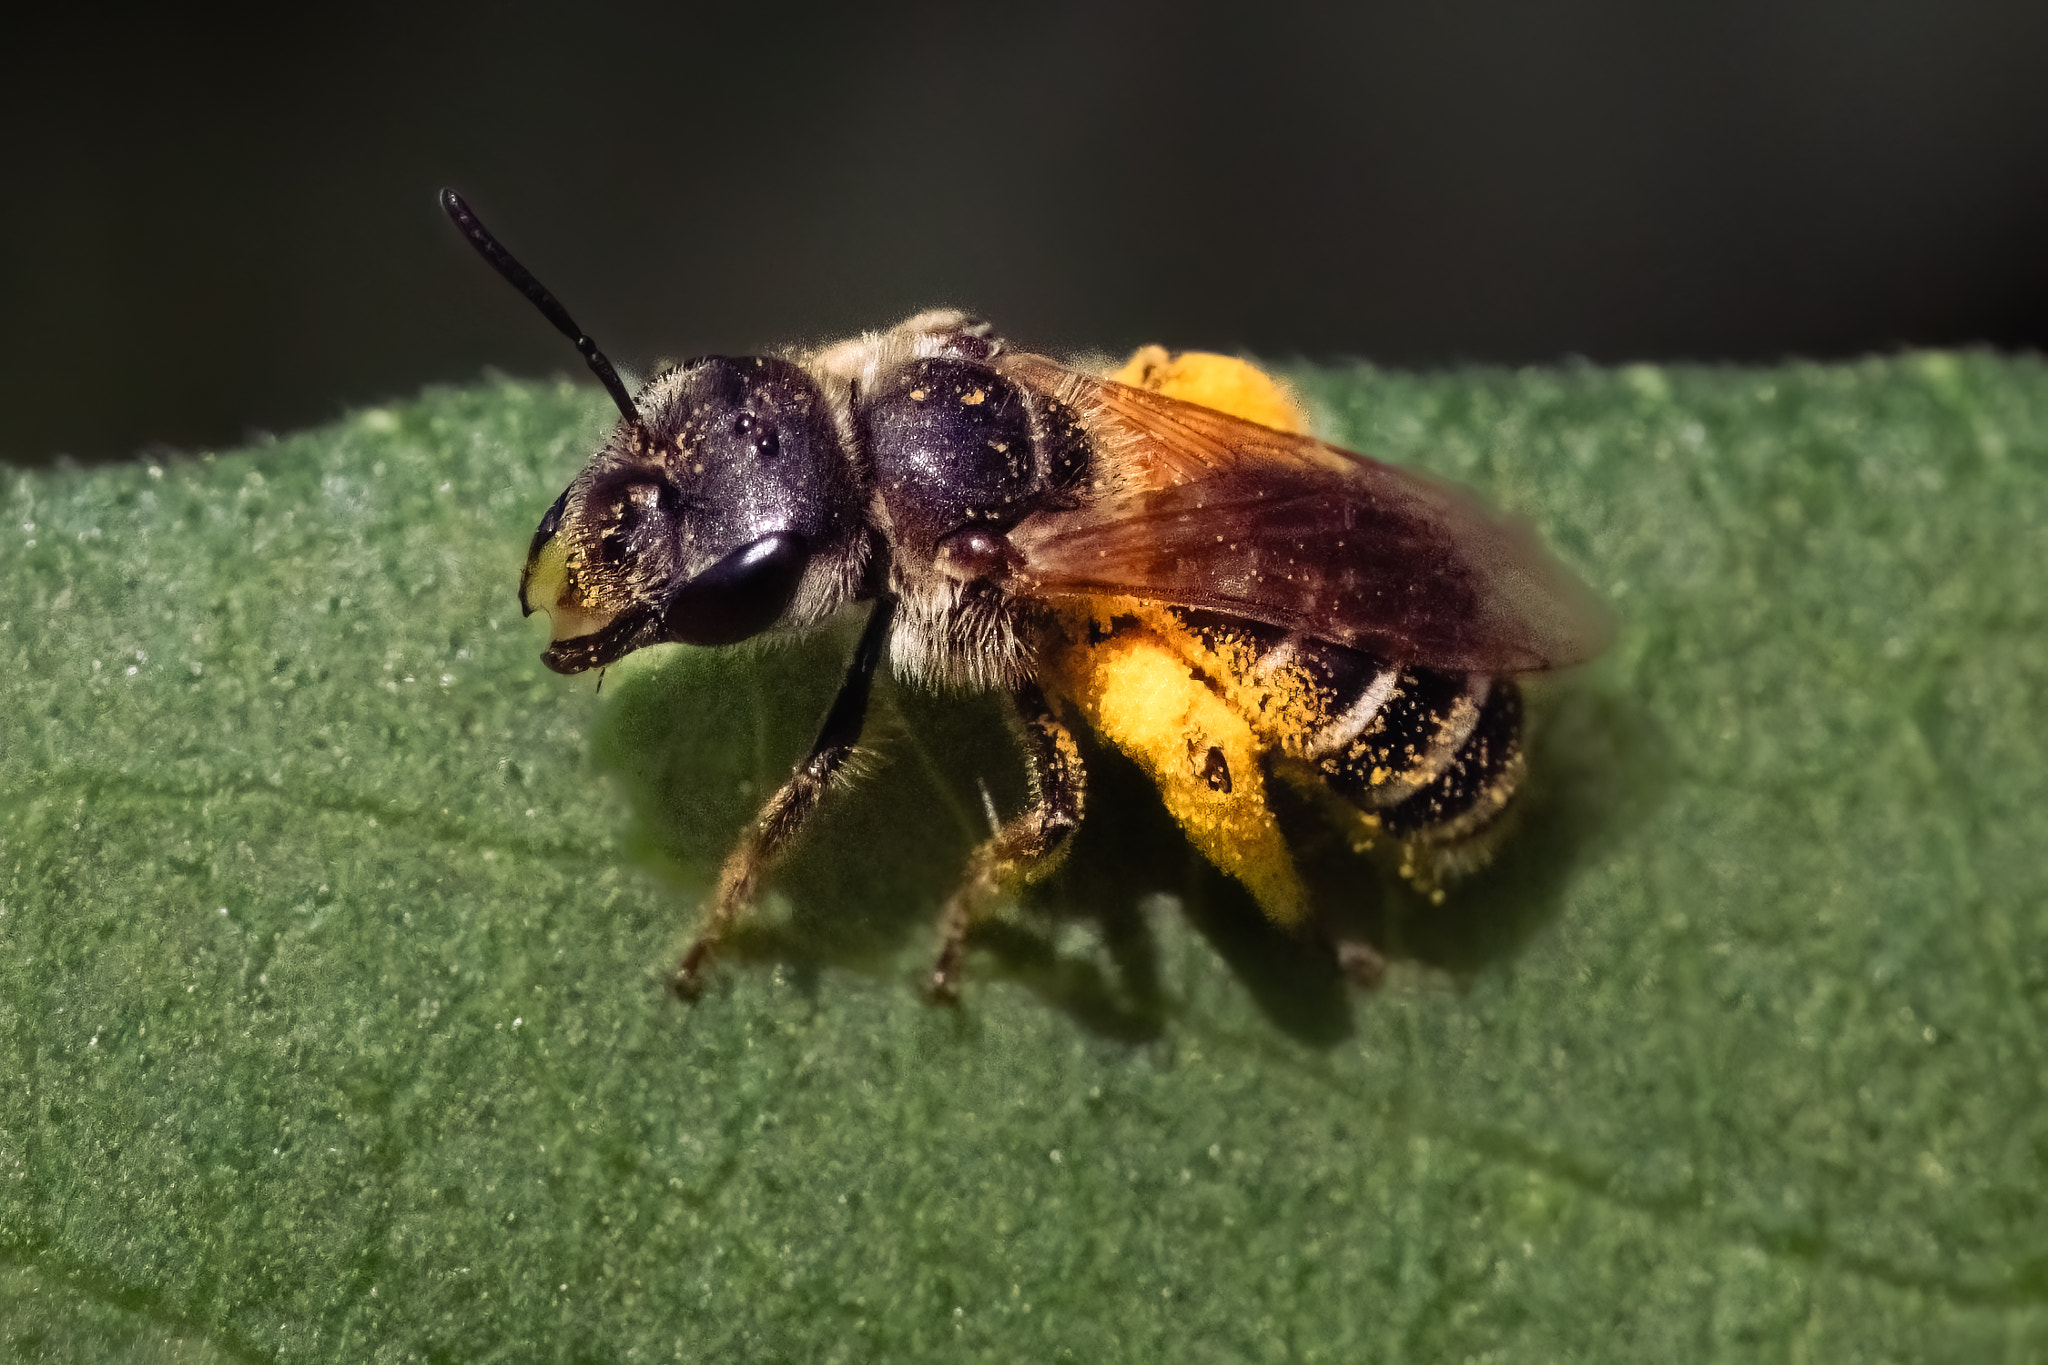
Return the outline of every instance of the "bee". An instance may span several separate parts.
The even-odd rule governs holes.
[[[543,662],[562,674],[597,668],[659,641],[723,647],[768,632],[802,632],[862,603],[867,621],[812,747],[741,835],[668,982],[678,996],[696,998],[709,963],[814,812],[850,777],[875,674],[885,661],[910,685],[1000,691],[1013,705],[1031,796],[976,849],[940,915],[929,992],[956,1000],[968,935],[994,904],[1052,869],[1084,816],[1086,780],[1073,726],[1080,721],[1139,763],[1197,850],[1245,885],[1270,920],[1297,930],[1312,922],[1303,882],[1274,810],[1270,783],[1286,783],[1319,803],[1357,850],[1382,849],[1426,895],[1484,858],[1524,775],[1522,676],[1587,660],[1608,629],[1602,607],[1521,522],[1496,516],[1458,487],[1315,440],[1285,387],[1241,360],[1147,348],[1109,377],[1014,348],[981,319],[942,309],[840,343],[753,357],[702,356],[656,374],[636,395],[556,299],[503,248],[456,192],[443,190],[441,204],[471,245],[575,344],[620,411],[618,425],[539,521],[519,586],[521,606],[553,623]],[[1381,961],[1369,944],[1339,952],[1353,974],[1371,980]]]

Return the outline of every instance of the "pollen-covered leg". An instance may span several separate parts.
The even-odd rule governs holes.
[[[874,609],[809,755],[764,805],[722,867],[716,889],[694,937],[669,977],[669,988],[681,998],[694,1000],[701,991],[703,969],[726,935],[753,903],[763,875],[794,842],[827,793],[847,775],[864,723],[874,673],[883,655],[895,601],[885,597]]]
[[[1278,820],[1268,801],[1262,755],[1269,745],[1168,641],[1107,600],[1068,613],[1061,639],[1048,644],[1043,657],[1049,685],[1072,702],[1089,726],[1137,762],[1157,786],[1162,801],[1197,850],[1215,866],[1244,884],[1269,919],[1288,928],[1304,922],[1306,895]]]
[[[941,945],[930,979],[931,996],[944,1003],[957,999],[960,964],[968,932],[996,898],[1024,886],[1053,869],[1082,816],[1086,777],[1072,732],[1057,718],[1037,687],[1027,687],[1015,695],[1032,794],[1031,807],[1007,821],[971,855],[963,881],[942,910],[939,924]]]

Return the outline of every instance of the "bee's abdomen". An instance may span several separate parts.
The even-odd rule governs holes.
[[[1407,798],[1379,812],[1383,828],[1396,835],[1429,834],[1452,839],[1485,826],[1506,804],[1519,782],[1522,769],[1522,704],[1519,688],[1510,680],[1493,680],[1472,728],[1442,772]]]
[[[1350,686],[1351,696],[1331,698],[1329,723],[1313,739],[1316,762],[1333,789],[1360,808],[1377,813],[1382,828],[1392,835],[1455,838],[1484,826],[1508,802],[1521,775],[1522,704],[1519,690],[1512,680],[1383,665]],[[1318,643],[1318,651],[1338,648]]]
[[[1387,833],[1434,843],[1453,841],[1482,828],[1506,805],[1522,775],[1520,689],[1509,679],[1394,664],[1367,651],[1212,612],[1176,608],[1172,614],[1235,693],[1285,751],[1310,760],[1336,794],[1375,817]]]

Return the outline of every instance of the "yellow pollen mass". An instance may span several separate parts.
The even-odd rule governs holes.
[[[1241,359],[1207,352],[1172,353],[1157,345],[1139,348],[1124,366],[1109,375],[1112,380],[1211,408],[1282,431],[1305,434],[1309,422],[1290,387]]]
[[[1306,892],[1267,797],[1263,753],[1301,754],[1320,717],[1301,674],[1287,668],[1256,678],[1248,649],[1226,643],[1213,649],[1156,604],[1124,599],[1098,599],[1061,612],[1056,643],[1045,653],[1043,682],[1075,706],[1093,729],[1139,763],[1157,785],[1164,804],[1202,855],[1248,888],[1269,918],[1282,925],[1297,925],[1306,915]],[[1147,346],[1109,378],[1290,432],[1305,432],[1308,420],[1288,387],[1258,369],[1233,357]]]
[[[1099,635],[1103,626],[1088,609],[1078,608],[1064,620],[1066,646],[1050,652],[1044,681],[1079,708],[1086,723],[1139,763],[1158,787],[1163,802],[1197,849],[1215,865],[1247,886],[1267,916],[1281,924],[1297,924],[1305,915],[1305,893],[1281,831],[1267,801],[1259,740],[1250,725],[1221,697],[1192,677],[1186,661],[1167,643],[1141,629],[1127,629],[1097,643],[1089,643],[1091,625]]]

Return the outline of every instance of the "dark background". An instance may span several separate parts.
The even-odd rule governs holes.
[[[433,203],[436,186],[455,184],[622,364],[847,333],[940,301],[971,306],[1037,347],[1113,351],[1147,340],[1284,357],[1362,356],[1386,364],[1830,357],[1911,345],[2048,344],[2048,5],[1837,0],[1704,4],[1516,2],[1377,5],[777,7],[315,9],[267,28],[217,20],[51,20],[9,36],[0,77],[0,460],[27,463],[230,444],[495,367],[526,375],[576,369],[574,353],[462,246]]]

